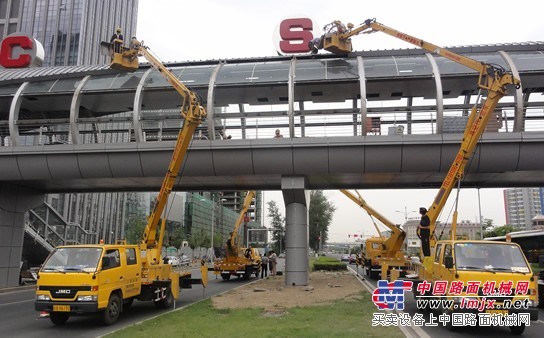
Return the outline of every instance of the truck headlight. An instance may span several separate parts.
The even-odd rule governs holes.
[[[40,301],[49,301],[51,300],[49,296],[42,294],[38,294],[36,299]]]
[[[77,301],[86,302],[93,302],[97,301],[97,296],[95,295],[86,295],[84,296],[79,296],[77,297]]]

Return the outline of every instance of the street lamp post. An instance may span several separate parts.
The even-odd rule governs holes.
[[[408,219],[408,216],[409,214],[417,212],[417,211],[413,210],[415,211],[409,211],[408,213],[407,208],[405,205],[404,210],[405,211],[395,210],[395,212],[396,212],[404,214],[405,220],[406,223]]]
[[[213,193],[212,196],[212,209],[211,226],[211,246],[210,246],[212,250],[212,255],[213,253],[213,246],[214,228],[215,208],[215,201]]]

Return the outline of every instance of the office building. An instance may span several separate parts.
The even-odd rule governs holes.
[[[509,189],[505,189],[503,193],[504,197],[506,222],[508,225],[521,230],[533,230],[532,219],[537,215],[542,214],[544,204],[543,200],[544,196],[544,188],[513,188]]]
[[[20,32],[31,35],[43,44],[45,55],[43,66],[64,66],[75,65],[104,64],[108,62],[108,56],[100,54],[100,41],[108,41],[117,27],[121,28],[127,39],[136,32],[137,22],[138,0],[16,0],[0,0],[0,35],[2,39],[11,33]]]

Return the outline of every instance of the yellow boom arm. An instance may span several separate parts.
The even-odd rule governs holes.
[[[167,68],[154,56],[149,52],[147,47],[143,46],[139,41],[133,40],[130,48],[123,47],[121,53],[113,53],[111,68],[132,71],[138,69],[138,56],[142,56],[149,62],[152,67],[160,72],[182,97],[181,114],[184,119],[183,125],[179,132],[170,163],[158,196],[148,220],[142,239],[140,246],[141,250],[148,250],[152,249],[147,259],[151,264],[156,263],[160,260],[160,245],[162,242],[163,231],[161,231],[160,238],[157,243],[156,234],[161,215],[164,211],[169,195],[172,189],[188,149],[191,140],[197,127],[206,116],[206,112],[200,101],[199,97],[194,92],[190,90]]]
[[[500,67],[478,61],[462,55],[457,54],[448,50],[381,24],[374,19],[367,19],[363,24],[356,28],[351,24],[347,24],[347,30],[337,29],[323,36],[323,48],[334,53],[343,54],[352,52],[351,37],[363,33],[371,33],[379,31],[417,46],[432,53],[437,54],[479,72],[478,88],[488,91],[487,96],[480,108],[473,107],[467,123],[459,150],[428,212],[431,223],[431,234],[435,231],[436,221],[446,202],[453,188],[463,177],[466,164],[473,154],[479,139],[483,133],[491,115],[500,99],[507,94],[506,85],[513,85],[519,88],[521,81]],[[332,23],[338,27],[343,26],[339,20]],[[436,243],[433,235],[431,241],[431,248]]]
[[[376,218],[391,230],[391,235],[388,239],[384,239],[385,251],[393,253],[401,250],[406,234],[405,232],[392,222],[380,213],[367,204],[367,203],[357,191],[357,197],[348,190],[340,189],[340,191],[363,209],[371,216]],[[381,238],[381,234],[377,228]]]
[[[244,200],[241,211],[240,210],[239,216],[236,222],[233,230],[229,239],[230,242],[234,249],[238,247],[238,236],[239,228],[243,222],[246,214],[257,192],[253,191],[248,191]],[[233,251],[236,252],[236,250]],[[227,252],[228,254],[228,249]]]

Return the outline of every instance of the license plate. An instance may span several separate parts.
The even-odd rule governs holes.
[[[69,312],[70,310],[70,306],[68,305],[53,305],[53,311],[58,312]]]
[[[504,316],[508,315],[508,310],[487,310],[484,312],[491,314],[496,314]]]

